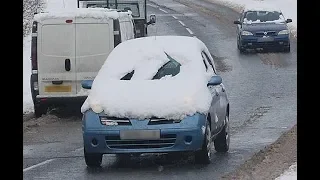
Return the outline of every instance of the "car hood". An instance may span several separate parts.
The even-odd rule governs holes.
[[[253,23],[251,24],[243,24],[242,29],[246,31],[252,32],[265,31],[275,31],[277,32],[283,30],[287,30],[287,26],[286,24],[268,23]]]
[[[146,80],[138,81],[140,80],[122,81],[106,81],[104,85],[95,84],[91,90],[89,95],[81,109],[82,113],[91,108],[94,112],[98,113],[103,112],[109,116],[122,117],[138,119],[146,119],[154,116],[156,117],[170,119],[182,119],[188,115],[192,115],[196,113],[206,113],[210,106],[212,97],[210,92],[206,85],[207,80],[199,80],[197,81],[187,81],[183,82],[172,80]]]

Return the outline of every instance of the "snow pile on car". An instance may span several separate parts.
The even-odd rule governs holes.
[[[64,9],[47,12],[40,13],[35,15],[34,18],[35,21],[39,22],[43,21],[47,19],[51,19],[68,18],[72,17],[79,18],[84,18],[88,17],[96,19],[103,19],[107,18],[114,19],[122,18],[120,17],[131,15],[131,11],[125,12],[117,12],[117,11],[113,9],[101,8],[76,8],[74,9]]]
[[[192,37],[174,36],[159,36],[140,38],[127,41],[120,44],[111,52],[106,61],[100,70],[94,81],[89,95],[81,109],[82,113],[91,108],[97,113],[102,111],[109,116],[134,118],[135,119],[143,119],[153,117],[152,116],[170,119],[182,119],[188,115],[192,115],[196,113],[205,113],[208,111],[212,97],[207,87],[207,83],[212,75],[214,75],[213,71],[206,72],[201,55],[201,51],[205,51],[210,56],[208,50],[202,42],[196,38]],[[166,76],[158,80],[151,80],[158,70],[162,66],[170,60],[165,53],[181,64],[180,73],[174,76]],[[131,80],[119,80],[124,76],[134,70]]]

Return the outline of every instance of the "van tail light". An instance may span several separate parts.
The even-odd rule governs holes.
[[[32,31],[31,49],[31,58],[32,70],[38,70],[37,57],[37,22],[33,22]]]

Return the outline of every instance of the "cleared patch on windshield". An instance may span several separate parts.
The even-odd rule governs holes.
[[[181,64],[165,52],[169,60],[169,61],[159,68],[156,74],[156,75],[153,76],[152,80],[159,79],[160,79],[166,76],[171,76],[171,77],[175,76],[180,72],[180,68]],[[128,73],[119,80],[131,80],[134,74],[134,70]]]

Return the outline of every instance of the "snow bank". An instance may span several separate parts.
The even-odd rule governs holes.
[[[31,67],[31,59],[30,61],[31,53],[31,35],[29,35],[23,39],[23,113],[33,112],[33,104],[31,94],[30,85]]]
[[[294,163],[294,164],[290,166],[288,170],[284,172],[281,176],[278,177],[274,180],[296,180],[297,178],[297,163]]]
[[[34,16],[34,20],[40,22],[49,19],[67,18],[69,17],[84,18],[88,17],[98,19],[104,19],[108,18],[115,19],[130,15],[131,15],[131,12],[118,12],[115,10],[103,8],[77,8],[73,9],[65,9],[52,11],[43,13],[37,14]]]
[[[179,36],[159,36],[153,37],[140,38],[123,42],[116,47],[111,53],[100,70],[94,81],[89,95],[81,109],[82,113],[91,108],[96,112],[100,112],[103,110],[105,114],[118,117],[127,117],[139,119],[149,118],[153,116],[171,119],[181,119],[188,115],[192,115],[197,112],[202,113],[206,113],[211,103],[211,95],[206,85],[213,72],[206,73],[201,56],[201,51],[204,50],[210,56],[208,50],[201,41],[196,38]],[[168,62],[169,60],[165,52],[181,64],[180,73],[175,76],[166,76],[159,80],[151,80],[161,66]],[[120,80],[120,78],[134,70],[134,74],[131,80]]]
[[[268,10],[280,10],[283,14],[286,19],[290,18],[294,21],[288,25],[294,37],[297,37],[297,0],[209,0],[209,1],[220,4],[225,5],[235,10],[236,11],[240,12],[245,9],[249,9]]]

